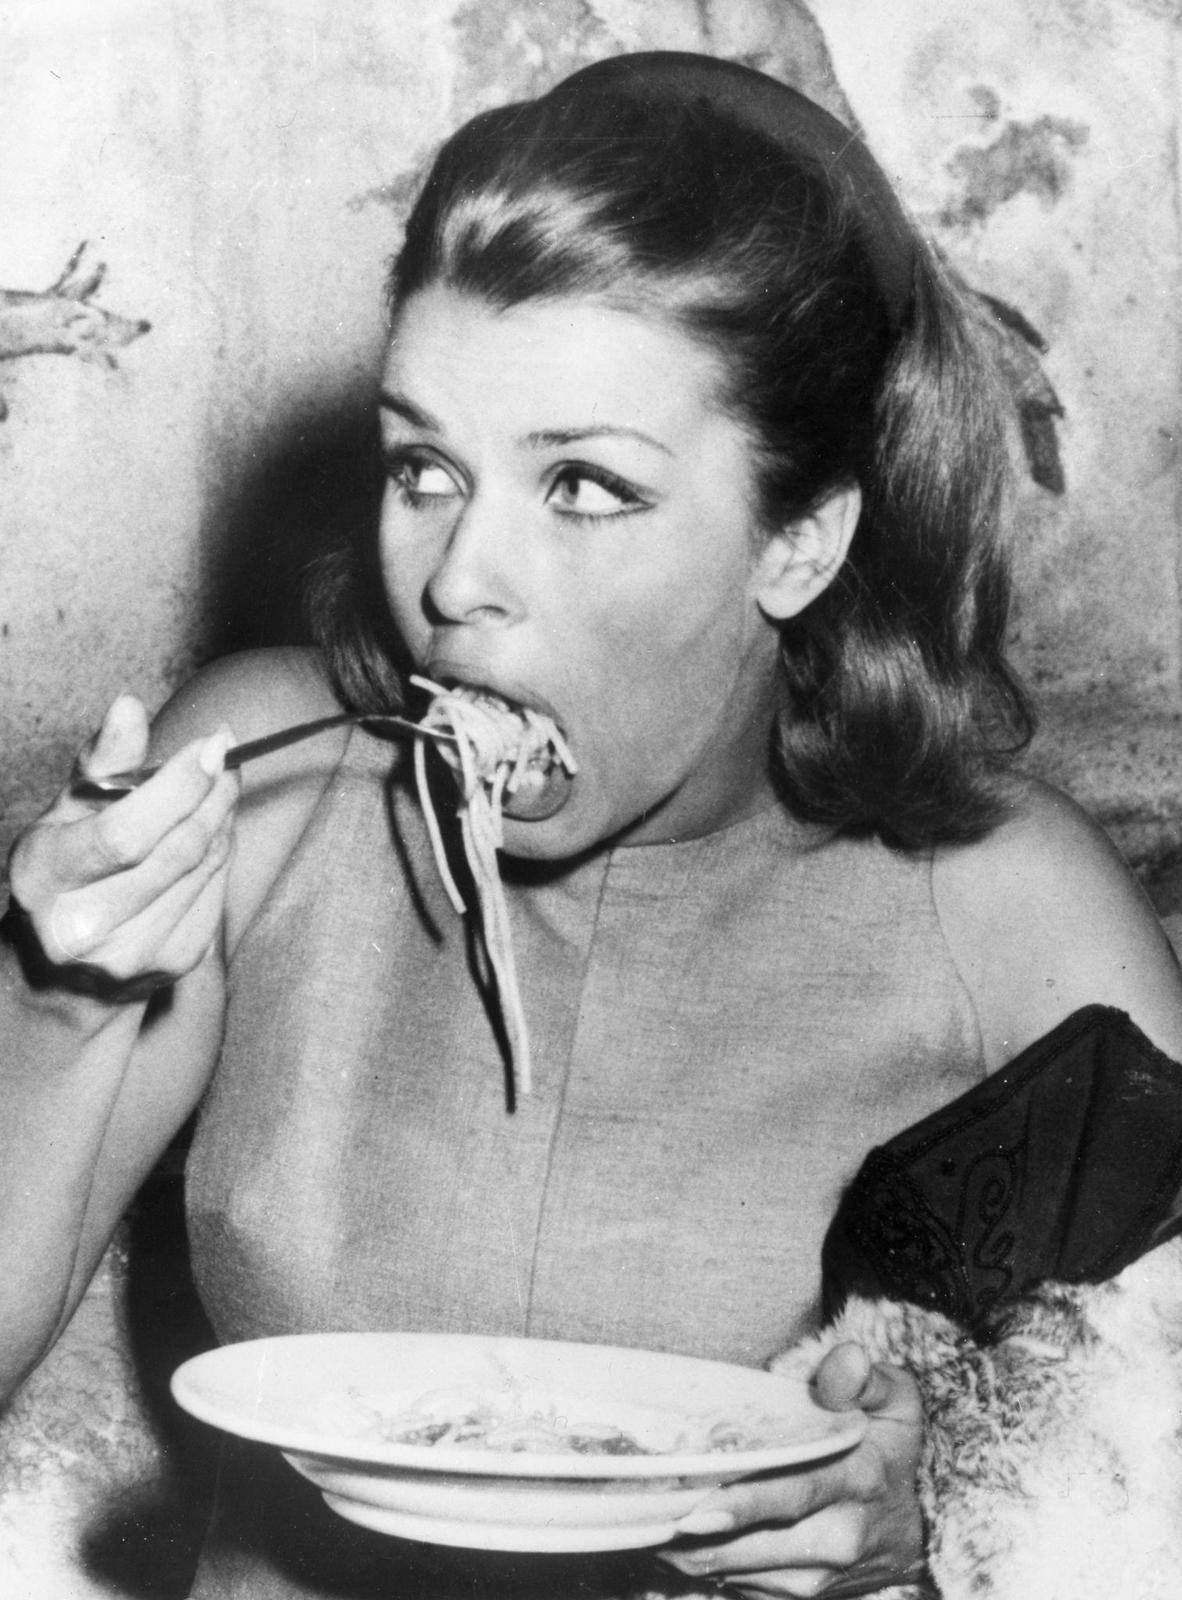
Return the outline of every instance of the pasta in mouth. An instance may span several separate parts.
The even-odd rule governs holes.
[[[433,697],[418,723],[425,728],[447,730],[456,740],[455,748],[439,751],[456,772],[461,794],[459,810],[463,848],[476,887],[484,949],[494,976],[509,1047],[514,1086],[519,1095],[528,1095],[533,1084],[530,1045],[516,971],[507,906],[496,854],[503,842],[503,819],[506,803],[520,797],[522,815],[548,816],[561,806],[578,765],[554,720],[528,707],[513,704],[486,690],[460,686],[450,688],[416,675],[410,681]],[[427,738],[415,742],[414,767],[417,787],[438,869],[452,904],[461,915],[468,909],[449,867],[428,779],[426,760]]]

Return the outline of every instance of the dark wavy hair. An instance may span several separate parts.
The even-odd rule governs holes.
[[[979,837],[994,824],[1004,799],[1004,758],[1030,738],[1030,707],[1003,654],[1010,579],[1001,531],[1007,457],[994,380],[943,261],[917,235],[910,307],[894,329],[847,206],[821,169],[699,102],[651,101],[602,93],[517,104],[478,115],[444,144],[414,206],[388,288],[393,314],[425,286],[443,284],[502,308],[572,296],[660,319],[714,352],[726,376],[722,402],[751,438],[756,457],[757,513],[769,530],[807,512],[837,488],[858,484],[864,505],[848,557],[832,585],[781,630],[784,700],[770,756],[780,796],[798,816],[909,848]],[[385,608],[371,540],[326,562],[315,590],[314,624],[343,699],[358,710],[398,703],[401,679],[400,648]]]

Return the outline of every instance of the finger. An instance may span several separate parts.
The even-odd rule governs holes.
[[[919,1584],[923,1569],[915,1569],[906,1573],[845,1571],[819,1567],[763,1571],[756,1573],[735,1575],[724,1580],[711,1580],[720,1596],[776,1597],[780,1600],[861,1600],[901,1592],[894,1586],[902,1584]]]
[[[174,978],[182,976],[198,965],[217,943],[223,923],[226,890],[229,874],[228,860],[212,875],[167,934],[160,948],[159,965]]]
[[[864,1553],[867,1519],[860,1507],[836,1504],[791,1526],[778,1525],[753,1528],[725,1541],[669,1546],[660,1554],[687,1574],[721,1577],[769,1570],[824,1569],[831,1573],[851,1569]]]
[[[93,950],[122,924],[131,923],[177,884],[202,880],[226,858],[231,842],[236,784],[216,785],[197,809],[171,829],[142,862],[62,894],[54,901],[44,922],[57,951],[80,956]]]
[[[746,1571],[722,1571],[695,1564],[672,1551],[656,1552],[661,1561],[691,1580],[716,1590],[721,1595],[782,1597],[786,1600],[810,1600],[823,1595],[828,1598],[862,1591],[834,1586],[843,1582],[844,1575],[827,1566],[768,1567]]]
[[[814,1374],[812,1385],[817,1402],[828,1410],[837,1411],[847,1410],[864,1405],[863,1394],[871,1384],[873,1370],[869,1354],[862,1345],[852,1341],[837,1345],[827,1353]]]
[[[802,1469],[747,1478],[715,1491],[678,1524],[679,1535],[718,1535],[768,1522],[789,1524],[814,1515],[836,1501],[859,1499],[862,1485],[853,1452],[833,1462],[814,1464]]]
[[[227,852],[237,780],[219,780],[193,815],[171,833],[143,866],[116,872],[88,884],[72,885],[62,866],[63,839],[75,837],[74,826],[43,820],[19,836],[10,859],[11,896],[24,908],[48,961],[59,966],[80,959],[122,922],[138,914],[174,880],[199,867],[209,854],[212,866]]]
[[[813,1377],[813,1391],[818,1403],[828,1411],[881,1411],[894,1397],[894,1387],[885,1368],[873,1364],[868,1350],[852,1341],[834,1347],[825,1357]]]
[[[78,754],[77,768],[88,777],[98,777],[138,768],[146,759],[149,741],[149,719],[143,703],[130,694],[121,694],[112,702],[97,733]]]
[[[844,1596],[869,1592],[865,1588],[855,1589],[834,1586],[840,1579],[828,1568],[796,1568],[788,1570],[773,1570],[731,1575],[725,1580],[709,1577],[676,1567],[684,1576],[711,1586],[710,1592],[726,1597],[733,1596],[737,1600],[741,1597],[771,1597],[775,1600],[816,1600],[823,1595],[826,1600],[840,1600]],[[667,1564],[676,1565],[662,1552],[659,1558]]]
[[[111,703],[99,728],[77,753],[70,776],[41,819],[58,822],[89,815],[94,809],[82,803],[77,794],[77,778],[95,778],[141,768],[145,761],[149,745],[149,725],[147,713],[141,702],[129,694],[122,694]]]
[[[216,805],[227,813],[238,794],[238,779],[223,775],[224,759],[230,736],[225,729],[206,739],[191,743],[165,764],[153,778],[121,800],[104,805],[99,811],[88,806],[81,817],[63,826],[55,843],[55,868],[61,887],[80,887],[140,865],[176,827],[185,822],[216,789],[219,794]]]
[[[897,1378],[895,1369],[874,1363],[857,1401],[857,1407],[869,1414],[887,1414],[897,1409],[905,1392],[901,1373]]]
[[[230,854],[232,822],[227,815],[218,820],[220,806],[211,798],[208,822],[198,814],[177,828],[145,864],[60,898],[49,911],[41,935],[47,958],[60,965],[84,960],[102,967],[115,977],[126,978],[165,943],[196,904],[211,879],[224,868]],[[152,955],[150,965],[157,966],[159,957]]]
[[[833,1574],[823,1568],[813,1572],[797,1571],[786,1573],[767,1573],[747,1575],[733,1583],[728,1583],[721,1592],[758,1600],[766,1596],[774,1600],[817,1600],[823,1596],[827,1600],[836,1600],[837,1592],[832,1587]]]
[[[143,954],[130,948],[124,957],[110,956],[104,961],[73,962],[68,967],[67,987],[81,986],[80,992],[92,994],[114,1003],[145,1001],[154,991],[170,986],[197,967],[216,950],[224,910],[228,865],[224,865],[216,871],[167,935],[163,949],[159,949],[160,935],[146,939]]]
[[[817,1401],[827,1409],[836,1411],[859,1409],[871,1416],[907,1418],[917,1415],[918,1395],[913,1378],[901,1368],[872,1362],[868,1353],[861,1345],[851,1342],[834,1347],[820,1364],[813,1378],[813,1390]]]

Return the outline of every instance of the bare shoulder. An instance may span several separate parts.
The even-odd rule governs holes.
[[[211,733],[225,723],[240,743],[288,724],[311,719],[340,709],[320,657],[314,650],[293,647],[255,650],[224,657],[201,669],[172,696],[153,724],[153,744],[163,756],[189,740]]]
[[[932,884],[946,939],[977,1006],[989,1067],[998,1067],[1080,1007],[1098,1002],[1125,1010],[1160,1048],[1182,1059],[1182,975],[1155,912],[1107,835],[1081,808],[1058,791],[1033,780],[1020,781],[1002,821],[983,840],[937,852]]]
[[[245,652],[210,664],[174,695],[153,724],[153,747],[163,757],[188,741],[228,726],[238,744],[295,723],[333,714],[341,710],[319,656],[312,650],[289,648]],[[342,757],[349,730],[337,729],[243,766],[241,773],[243,791],[238,810],[233,861],[226,905],[226,946],[232,952],[300,838]]]

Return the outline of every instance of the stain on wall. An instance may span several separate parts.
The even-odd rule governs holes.
[[[93,303],[107,268],[104,262],[85,263],[88,246],[85,240],[76,250],[55,282],[43,291],[0,288],[0,361],[12,361],[26,356],[48,354],[73,355],[82,360],[113,368],[118,365],[115,351],[150,332],[150,321],[126,317]],[[0,421],[7,416],[7,402],[0,393]]]
[[[856,113],[839,81],[823,25],[826,7],[823,0],[810,6],[802,0],[771,0],[735,6],[728,0],[704,0],[706,48],[782,79],[810,97],[855,130],[860,127]]]
[[[1073,157],[1087,146],[1090,129],[1081,122],[1048,114],[1031,121],[1006,121],[995,139],[983,146],[964,145],[947,165],[958,191],[941,212],[940,221],[945,227],[960,227],[983,222],[1001,207],[1021,195],[1030,195],[1049,208],[1061,198],[1071,179]],[[999,117],[996,93],[979,85],[973,96],[984,108],[993,107],[989,121]]]
[[[560,79],[599,58],[619,52],[624,47],[587,0],[550,0],[543,6],[522,6],[518,0],[468,0],[453,14],[456,66],[453,92],[458,121],[480,109],[538,95]]]

